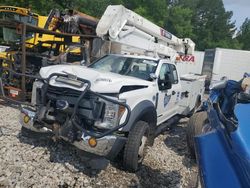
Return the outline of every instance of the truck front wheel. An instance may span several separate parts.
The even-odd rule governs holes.
[[[149,126],[147,122],[142,121],[138,121],[129,133],[128,139],[127,142],[125,146],[123,160],[124,167],[128,170],[133,172],[137,170],[139,165],[141,164],[146,154],[146,150],[148,146]]]

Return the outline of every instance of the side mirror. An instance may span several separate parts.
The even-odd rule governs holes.
[[[83,59],[84,60],[80,61],[80,65],[82,66],[86,66],[86,61]]]
[[[159,90],[161,91],[169,89],[173,88],[172,87],[172,85],[171,80],[167,79],[161,80],[159,78],[158,82]]]

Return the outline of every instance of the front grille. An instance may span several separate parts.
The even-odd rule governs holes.
[[[80,96],[81,95],[81,91],[76,90],[68,88],[51,86],[52,85],[48,86],[47,95],[48,99],[52,100],[56,100],[60,99],[63,100],[67,100],[71,105],[71,106],[75,104],[77,100]],[[85,108],[91,108],[91,103],[98,100],[98,97],[94,95],[87,91],[83,97],[79,105],[81,106],[85,106]]]
[[[102,117],[102,113],[105,107],[105,103],[100,101],[99,101],[97,96],[87,91],[79,103],[78,108],[78,114],[83,116],[88,119],[99,119]],[[81,94],[81,91],[78,91],[73,89],[61,87],[57,87],[49,85],[48,88],[46,96],[47,96],[47,101],[52,101],[51,105],[55,105],[56,100],[64,100],[68,102],[71,110],[70,111],[72,112],[75,105],[77,101]]]
[[[81,91],[75,90],[68,88],[61,87],[57,87],[49,85],[48,88],[48,93],[59,95],[68,96],[75,97],[79,97],[81,95]],[[88,91],[85,96],[87,97],[88,95]]]

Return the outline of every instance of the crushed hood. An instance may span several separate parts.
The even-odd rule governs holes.
[[[119,93],[120,89],[124,86],[148,86],[152,83],[151,82],[136,78],[133,77],[120,75],[115,73],[98,71],[94,69],[82,66],[76,65],[53,65],[55,66],[50,66],[41,68],[40,70],[40,74],[42,78],[47,78],[53,73],[57,73],[66,74],[65,72],[76,76],[83,79],[89,80],[91,84],[91,88],[90,89],[95,92],[104,93]],[[57,82],[52,78],[49,84],[58,87],[64,87],[73,89],[78,90],[84,90],[85,87],[81,88],[76,88],[72,86],[65,84]]]

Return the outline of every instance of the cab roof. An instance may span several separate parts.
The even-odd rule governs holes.
[[[107,54],[110,55],[118,56],[127,57],[133,58],[144,59],[156,61],[160,60],[160,58],[159,57],[155,58],[157,57],[153,57],[142,55],[138,55],[124,54]]]

